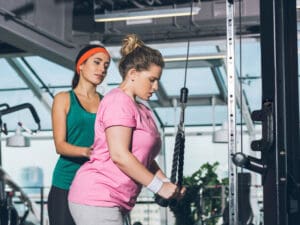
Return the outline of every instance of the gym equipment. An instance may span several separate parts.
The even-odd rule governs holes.
[[[9,176],[0,166],[0,225],[21,225],[25,224],[25,221],[27,217],[30,212],[38,219],[38,215],[36,211],[34,210],[33,205],[30,199],[29,198],[22,190]],[[14,205],[13,201],[13,197],[18,197],[19,200],[21,204],[24,204],[26,208],[23,214],[24,215],[19,215]],[[15,194],[18,193],[18,195]]]
[[[37,213],[33,209],[31,201],[18,185],[8,176],[1,166],[2,166],[1,147],[1,142],[0,145],[0,225],[21,225],[26,223],[26,219],[30,211],[38,218]],[[37,130],[33,131],[35,134],[40,128],[40,120],[38,115],[36,111],[32,105],[28,103],[21,104],[11,107],[5,103],[0,105],[0,139],[2,132],[7,135],[7,130],[6,123],[2,124],[2,116],[11,113],[24,109],[28,108],[30,111],[34,119],[37,124]],[[13,198],[16,192],[20,194],[19,198],[21,202],[26,206],[26,210],[22,216],[18,215],[18,213],[13,203]],[[22,144],[23,139],[20,139],[20,134],[18,138],[14,137],[11,141],[19,141],[17,147],[20,147],[20,143]],[[19,123],[19,126],[22,127],[22,123]],[[16,144],[12,142],[11,144]]]
[[[0,224],[3,225],[19,225],[19,216],[17,211],[13,205],[12,199],[14,194],[12,191],[7,191],[6,194],[5,201],[1,204],[0,209]]]
[[[185,142],[184,123],[184,115],[185,105],[187,101],[188,95],[188,89],[184,86],[181,90],[180,103],[181,101],[181,110],[180,123],[179,123],[177,132],[176,137],[174,150],[173,157],[172,168],[170,181],[178,186],[179,190],[182,186],[183,175],[184,155]],[[155,202],[161,206],[163,207],[167,207],[167,206],[176,204],[176,200],[167,200],[163,198],[156,194],[155,198]]]
[[[185,139],[184,124],[185,114],[185,109],[188,98],[188,88],[186,88],[187,72],[188,64],[189,60],[190,40],[188,40],[187,45],[187,51],[185,65],[184,87],[180,89],[180,105],[181,107],[180,120],[177,131],[173,156],[171,176],[170,179],[171,182],[177,185],[180,190],[182,186],[183,174],[184,157]],[[155,195],[155,202],[159,205],[163,207],[171,206],[176,204],[177,201],[175,199],[169,200],[167,200],[159,196],[160,195]],[[191,1],[190,12],[190,18],[192,17],[193,5],[193,1]],[[189,24],[189,30],[191,27],[191,20]]]
[[[230,157],[236,153],[236,94],[236,90],[235,56],[235,32],[235,28],[234,24],[235,20],[234,15],[235,17],[235,5],[233,0],[226,0],[226,19],[227,35],[226,39],[227,47],[227,55],[226,59],[227,65],[227,80],[228,96],[227,100],[228,110],[228,134],[229,132],[228,141],[228,165],[229,187],[229,196],[228,200],[229,208],[229,225],[238,225],[238,212],[237,179],[237,169],[233,164]]]
[[[242,154],[234,155],[233,162],[238,166],[246,168],[262,175],[263,193],[263,215],[264,225],[298,225],[300,220],[300,175],[299,152],[300,139],[299,138],[299,86],[297,54],[297,27],[296,0],[284,1],[286,0],[275,0],[271,1],[260,1],[261,58],[262,94],[262,105],[261,110],[254,111],[252,115],[253,120],[262,122],[262,139],[253,141],[251,145],[252,150],[260,152],[261,158],[256,158]]]
[[[250,202],[250,195],[251,177],[251,173],[247,173],[243,172],[245,173],[238,173],[238,204],[243,207],[239,207],[238,221],[239,219],[239,225],[253,225],[253,213],[252,208]],[[223,224],[221,225],[230,225],[229,220],[229,204],[227,204],[223,212]]]
[[[2,126],[2,116],[8,114],[21,110],[25,109],[29,109],[37,125],[37,129],[32,132],[35,133],[39,130],[41,129],[40,124],[40,120],[38,115],[34,107],[29,103],[25,103],[17,105],[10,107],[8,104],[4,103],[5,104],[0,104],[0,134],[0,138],[2,132],[7,135],[7,128],[5,123],[4,122]],[[0,144],[0,166],[2,166],[2,161],[1,146],[1,142]],[[16,140],[20,141],[20,139],[18,138],[14,140]],[[19,126],[22,125],[22,123],[19,123]],[[3,109],[1,109],[1,108],[5,108]],[[25,142],[24,144],[26,144]]]

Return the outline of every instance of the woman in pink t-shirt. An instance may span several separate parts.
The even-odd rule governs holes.
[[[134,35],[128,35],[124,38],[121,50],[122,57],[119,64],[119,70],[123,80],[119,87],[112,90],[104,97],[98,110],[95,123],[95,137],[92,154],[89,161],[84,164],[78,171],[69,191],[69,206],[73,217],[77,225],[123,225],[125,214],[130,211],[135,204],[137,197],[141,190],[142,186],[146,186],[148,189],[166,199],[180,197],[184,191],[178,189],[176,185],[170,182],[154,160],[161,148],[161,140],[151,110],[143,104],[137,101],[136,97],[147,101],[158,88],[158,84],[164,65],[163,59],[160,52],[147,46]]]

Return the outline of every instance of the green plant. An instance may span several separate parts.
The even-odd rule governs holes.
[[[221,185],[225,185],[229,182],[226,179],[220,180],[216,172],[217,167],[220,163],[216,162],[212,164],[208,163],[203,164],[200,168],[191,175],[183,178],[183,185],[187,188],[185,196],[179,201],[177,203],[170,206],[170,210],[173,212],[176,219],[176,225],[191,225],[195,224],[200,221],[206,220],[205,224],[210,225],[216,224],[218,218],[215,216],[221,214],[221,188],[215,188],[217,187],[221,187]]]

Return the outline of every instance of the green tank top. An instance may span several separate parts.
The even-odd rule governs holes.
[[[92,113],[88,112],[82,107],[73,90],[69,91],[70,95],[70,106],[69,111],[67,115],[67,124],[66,131],[67,129],[66,141],[71,144],[77,146],[88,147],[92,145],[94,140],[94,124],[96,116],[96,113]],[[58,160],[55,167],[53,174],[52,183],[53,186],[63,189],[68,190],[75,175],[80,166],[88,159],[84,157],[69,157],[61,155]]]

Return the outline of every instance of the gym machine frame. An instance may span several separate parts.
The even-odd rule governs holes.
[[[298,225],[300,220],[300,170],[299,127],[299,100],[297,46],[297,27],[296,0],[260,0],[261,34],[262,92],[262,109],[252,112],[252,119],[255,121],[261,121],[262,127],[262,139],[251,142],[252,150],[261,152],[261,158],[257,158],[238,153],[233,156],[233,161],[236,165],[258,173],[262,175],[263,195],[264,225]]]
[[[0,104],[0,162],[0,205],[1,209],[6,208],[7,214],[7,220],[2,218],[1,217],[5,215],[0,215],[0,220],[0,225],[2,225],[2,222],[9,225],[15,223],[20,224],[24,223],[30,210],[35,216],[36,214],[32,206],[31,201],[18,185],[12,180],[10,178],[5,172],[2,168],[2,152],[1,145],[2,147],[1,133],[7,134],[7,128],[5,123],[2,123],[2,116],[8,114],[25,109],[29,109],[37,125],[37,130],[40,130],[40,120],[38,115],[34,107],[29,103],[25,103],[17,105],[10,107],[7,103]],[[13,221],[11,217],[12,210],[14,210],[12,199],[15,192],[20,192],[20,200],[26,205],[27,209],[22,216],[19,221]],[[5,189],[6,185],[9,186],[12,191],[6,191]],[[18,216],[20,215],[15,215]]]
[[[236,167],[232,162],[231,158],[236,152],[236,105],[235,82],[236,78],[235,69],[235,59],[234,55],[235,51],[234,38],[235,40],[234,29],[234,0],[226,0],[226,13],[227,47],[227,58],[226,56],[227,64],[227,76],[228,96],[227,100],[228,110],[228,165],[229,187],[229,196],[228,200],[229,208],[229,225],[238,225],[238,199],[237,192],[238,194],[237,175],[237,171]]]

